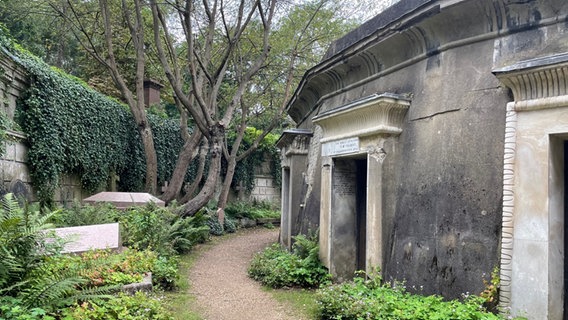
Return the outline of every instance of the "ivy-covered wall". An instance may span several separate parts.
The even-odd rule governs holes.
[[[2,158],[2,170],[14,174],[14,163],[21,167],[18,171],[35,195],[33,199],[46,203],[68,201],[72,198],[79,199],[98,191],[107,189],[109,185],[116,185],[118,191],[143,191],[146,170],[141,141],[132,116],[127,106],[94,90],[81,80],[48,65],[14,43],[0,25],[0,98],[10,94],[9,102],[0,114],[10,119],[9,129],[19,132],[17,141],[8,142],[0,135],[0,145],[8,144],[13,150],[20,150],[18,156]],[[178,120],[151,113],[148,117],[153,131],[158,161],[158,185],[162,185],[171,177],[179,151],[183,145]],[[270,134],[262,141],[257,151],[237,164],[232,186],[245,185],[249,198],[256,184],[264,184],[256,187],[268,187],[264,181],[255,178],[255,168],[259,168],[268,156],[275,187],[280,185],[279,151],[273,146],[278,135]],[[248,148],[261,132],[253,128],[248,128],[241,148]],[[192,182],[197,169],[196,159],[190,166],[186,174],[186,182]],[[16,73],[20,82],[10,81]],[[278,197],[279,192],[275,191],[273,196]],[[3,127],[0,122],[0,134]]]
[[[14,117],[15,123],[14,128],[23,132],[27,138],[27,164],[37,199],[44,202],[51,202],[62,181],[75,176],[80,182],[81,188],[88,193],[105,189],[111,177],[118,177],[118,189],[126,191],[142,191],[145,174],[145,165],[140,140],[131,114],[125,105],[95,91],[82,81],[50,66],[21,48],[0,31],[0,47],[3,59],[16,63],[25,75],[26,85],[19,88],[18,98]],[[149,120],[154,131],[159,164],[158,169],[159,185],[163,183],[171,174],[175,165],[177,154],[183,144],[178,121],[149,114]],[[4,115],[12,115],[7,110],[3,110]],[[187,179],[191,178],[192,165]],[[10,87],[5,80],[4,88]],[[2,90],[3,96],[9,90]]]

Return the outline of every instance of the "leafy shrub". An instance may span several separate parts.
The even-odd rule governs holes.
[[[233,219],[229,218],[230,217],[225,217],[224,222],[224,231],[228,233],[235,233],[237,229],[236,225]]]
[[[275,288],[286,287],[301,287],[312,288],[317,287],[329,281],[330,277],[327,270],[319,261],[317,240],[302,236],[297,236],[291,253],[278,244],[275,244],[267,248],[262,252],[254,256],[248,271],[249,276],[254,279],[261,282],[265,285]]]
[[[159,300],[153,298],[142,292],[138,292],[133,295],[121,294],[111,299],[105,300],[100,299],[79,304],[76,305],[63,311],[62,319],[67,320],[71,320],[75,319],[82,320],[105,320],[110,319],[133,320],[145,320],[149,319],[158,320],[169,320],[173,318],[164,308]]]
[[[128,210],[118,217],[122,226],[123,244],[127,246],[131,246],[142,250],[150,248],[161,256],[169,256],[189,252],[194,245],[207,239],[209,231],[205,218],[199,213],[192,217],[181,217],[175,214],[166,208],[160,208],[153,204],[149,204],[144,207],[135,207]]]
[[[355,278],[353,282],[349,282],[337,285],[331,285],[318,290],[316,297],[318,308],[318,319],[351,319],[355,320],[364,319],[422,319],[426,320],[433,319],[501,319],[500,317],[484,310],[483,306],[483,298],[472,296],[467,297],[463,303],[457,300],[444,301],[442,297],[434,295],[430,296],[413,295],[405,291],[402,286],[391,286],[387,284],[381,284],[381,277],[376,275],[367,280],[363,277]]]
[[[209,228],[211,234],[216,236],[220,236],[224,234],[224,230],[220,223],[219,222],[218,217],[215,215],[211,215],[209,216],[208,217],[207,224]]]
[[[2,198],[0,210],[0,294],[5,293],[10,291],[10,287],[25,278],[30,271],[38,267],[42,264],[46,250],[50,251],[54,248],[46,240],[46,234],[41,231],[53,226],[47,222],[51,215],[41,216],[39,212],[32,212],[22,209],[14,198],[12,194],[7,194]]]
[[[75,226],[92,225],[110,223],[114,222],[121,213],[112,204],[106,203],[102,203],[94,205],[82,205],[78,202],[75,202],[71,208],[61,210],[49,220],[59,227],[68,227]]]
[[[173,290],[176,286],[176,282],[179,278],[178,269],[178,262],[177,258],[169,257],[159,257],[155,262],[152,269],[152,276],[153,284],[156,285],[165,290]]]
[[[268,218],[280,218],[280,210],[275,210],[269,202],[250,202],[238,201],[229,203],[225,209],[226,216],[234,219],[237,218],[247,218],[255,220],[255,219]]]
[[[0,318],[4,320],[34,320],[39,319],[48,320],[55,319],[55,318],[48,316],[46,310],[39,308],[33,308],[29,309],[22,307],[22,301],[23,300],[8,296],[0,296]]]

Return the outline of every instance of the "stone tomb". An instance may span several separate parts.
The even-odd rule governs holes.
[[[159,207],[165,207],[165,202],[147,193],[123,192],[101,192],[83,200],[83,204],[110,203],[115,205],[117,209],[125,209],[129,207],[136,206],[143,206],[151,202],[155,203]]]
[[[568,52],[524,61],[493,71],[498,79],[512,91],[515,100],[507,104],[503,181],[503,206],[500,303],[503,310],[512,309],[514,315],[528,313],[535,319],[568,319],[568,257],[566,248],[568,231],[566,198],[568,194],[568,107]]]
[[[382,190],[382,163],[386,156],[383,146],[388,139],[396,142],[396,138],[402,131],[402,122],[410,105],[410,101],[404,97],[393,93],[384,93],[369,96],[323,113],[313,118],[314,123],[322,128],[321,151],[322,157],[320,227],[320,258],[334,277],[341,281],[351,278],[356,270],[365,270],[370,273],[376,268],[383,269]]]
[[[67,240],[61,253],[80,253],[95,249],[111,249],[118,250],[121,246],[119,227],[119,223],[109,223],[111,224],[106,224],[82,226],[51,229],[47,232],[54,231],[57,236]]]

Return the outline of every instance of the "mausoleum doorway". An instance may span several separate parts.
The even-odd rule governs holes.
[[[337,158],[333,159],[332,182],[332,217],[331,226],[332,244],[331,249],[336,261],[333,265],[335,274],[352,275],[358,270],[365,270],[366,238],[366,228],[367,180],[367,156],[355,158]]]
[[[357,270],[372,271],[376,268],[382,269],[383,258],[382,201],[382,165],[387,155],[383,147],[386,140],[395,139],[402,131],[402,124],[410,103],[409,99],[393,94],[376,94],[320,114],[312,119],[314,123],[322,128],[323,135],[321,142],[322,169],[321,178],[320,231],[320,258],[334,277],[340,281],[352,278]]]
[[[505,144],[501,270],[501,284],[500,301],[502,310],[512,310],[513,316],[528,313],[536,319],[568,319],[567,297],[568,265],[566,251],[567,213],[566,197],[567,193],[568,129],[568,53],[525,61],[494,71],[501,82],[512,90],[515,101],[507,103],[507,114]]]

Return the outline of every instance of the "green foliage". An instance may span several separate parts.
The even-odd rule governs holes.
[[[261,282],[265,285],[275,288],[286,287],[296,287],[315,288],[331,280],[327,270],[319,261],[317,240],[314,238],[308,238],[304,236],[297,236],[291,253],[278,244],[275,244],[267,248],[261,253],[254,256],[248,271],[249,276],[254,279]]]
[[[206,220],[201,212],[191,217],[182,217],[175,214],[166,208],[160,208],[153,204],[149,204],[144,207],[135,207],[131,208],[119,216],[119,221],[122,227],[123,244],[129,246],[143,250],[148,249],[155,251],[161,256],[171,256],[182,253],[189,252],[195,244],[203,242],[208,239],[209,229],[206,224]]]
[[[53,241],[55,236],[44,230],[52,226],[46,223],[52,214],[42,216],[38,211],[34,212],[20,208],[17,201],[13,198],[11,194],[7,194],[2,200],[0,211],[0,296],[4,296],[0,300],[8,306],[0,309],[0,318],[10,317],[14,319],[34,319],[38,314],[39,310],[53,311],[62,306],[70,304],[87,297],[104,296],[106,288],[99,290],[92,290],[84,287],[88,281],[77,269],[66,267],[57,272],[50,272],[48,257],[57,257],[61,247],[61,242],[57,240]]]
[[[219,223],[219,218],[215,215],[210,215],[207,220],[207,224],[209,227],[210,233],[215,236],[220,236],[224,234],[224,230],[223,226]]]
[[[29,76],[30,86],[23,94],[18,104],[16,120],[28,137],[30,148],[28,154],[31,175],[40,201],[49,204],[63,174],[75,174],[79,176],[83,187],[88,191],[94,191],[104,187],[112,173],[120,176],[119,185],[120,190],[138,191],[143,189],[146,166],[140,137],[131,114],[125,105],[95,91],[82,81],[48,65],[16,45],[0,29],[0,42],[26,70]],[[155,136],[155,144],[158,160],[158,183],[161,184],[171,176],[179,150],[183,144],[178,120],[169,120],[151,114],[147,116]],[[188,170],[186,182],[191,180],[196,170],[195,162]]]
[[[78,202],[75,202],[71,208],[60,210],[51,217],[50,221],[59,227],[81,226],[110,223],[114,222],[121,213],[120,211],[115,208],[112,204],[106,203],[101,203],[94,205],[82,205]]]
[[[257,169],[261,166],[264,161],[269,161],[271,173],[274,178],[274,185],[280,186],[281,180],[280,153],[275,144],[279,136],[269,132],[260,143],[257,149],[246,158],[237,163],[231,186],[235,187],[239,185],[239,182],[243,183],[248,192],[253,191],[255,184],[255,174]],[[262,131],[252,127],[247,127],[240,147],[241,150],[246,150],[250,148],[257,137],[261,135]],[[235,131],[232,131],[228,137],[229,144],[233,143],[236,137]]]
[[[67,320],[83,319],[84,320],[107,320],[111,319],[132,320],[145,320],[149,319],[158,320],[169,320],[173,318],[164,308],[159,300],[153,298],[142,292],[138,292],[133,295],[121,294],[111,299],[90,301],[75,305],[74,307],[64,310],[62,319]]]
[[[480,293],[480,297],[484,299],[484,307],[490,311],[495,313],[498,312],[499,290],[500,286],[500,282],[499,267],[495,267],[491,273],[491,277],[490,281],[483,280],[485,287],[484,291]]]
[[[229,217],[225,217],[224,220],[224,231],[227,233],[235,233],[237,229],[237,227],[234,220]]]
[[[7,136],[6,129],[7,131],[10,127],[10,121],[6,114],[4,112],[0,112],[0,156],[4,154],[5,150],[5,141],[7,140]],[[1,67],[0,68],[0,77],[3,73]],[[2,103],[2,98],[0,98],[0,106]]]
[[[45,268],[41,269],[42,274],[36,273],[33,276],[40,277],[44,274],[59,274],[68,269],[79,270],[80,274],[85,277],[88,281],[87,285],[92,287],[110,285],[120,285],[138,282],[142,281],[144,272],[151,272],[157,258],[155,253],[150,251],[138,251],[130,249],[126,249],[119,253],[115,253],[108,250],[96,250],[86,252],[80,256],[76,255],[70,255],[52,256],[47,258]]]
[[[14,198],[12,194],[7,194],[2,198],[0,210],[0,294],[4,294],[14,292],[13,286],[18,284],[23,279],[33,270],[41,265],[45,254],[56,251],[57,247],[51,244],[46,241],[46,234],[41,231],[53,226],[46,223],[50,215],[42,216],[37,212],[30,212],[22,209]]]
[[[266,202],[254,202],[236,201],[234,202],[228,203],[225,209],[225,212],[227,216],[234,219],[239,218],[259,219],[264,218],[280,218],[280,211],[274,209],[270,203]]]
[[[178,269],[178,259],[175,257],[160,257],[156,259],[152,268],[152,274],[153,284],[158,286],[164,290],[172,290],[176,288],[176,283],[179,278]]]
[[[47,320],[56,319],[48,315],[45,309],[40,308],[36,308],[28,309],[22,306],[22,300],[20,299],[9,296],[0,296],[0,319],[9,320],[33,320],[40,319]]]
[[[353,282],[349,282],[337,285],[331,285],[318,290],[316,297],[318,305],[318,319],[351,319],[355,320],[364,319],[422,319],[426,320],[435,319],[468,319],[472,320],[481,319],[501,319],[500,317],[485,310],[482,306],[484,299],[476,296],[469,296],[462,302],[456,300],[444,301],[442,297],[434,295],[430,296],[423,296],[411,294],[405,291],[404,286],[398,285],[392,286],[388,284],[382,284],[382,280],[379,275],[373,275],[366,279],[364,273],[363,276],[355,278]]]

